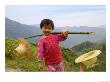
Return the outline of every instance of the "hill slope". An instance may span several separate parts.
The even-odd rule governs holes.
[[[5,67],[8,68],[16,69],[20,69],[20,71],[29,71],[29,72],[33,71],[37,71],[36,69],[38,63],[36,58],[37,50],[36,46],[32,45],[33,52],[32,57],[32,59],[31,60],[24,56],[19,57],[18,58],[14,52],[14,50],[18,45],[18,41],[10,38],[6,38],[5,41]],[[87,48],[87,49],[80,52],[77,52],[73,50],[68,48],[62,47],[62,52],[64,59],[64,63],[65,71],[74,71],[78,72],[79,70],[79,64],[77,64],[74,62],[77,57],[82,54],[94,49],[93,47],[92,49],[90,48],[91,49]],[[103,72],[101,71],[106,71],[106,48],[104,43],[102,47],[102,43],[100,46],[97,46],[97,49],[99,49],[103,52],[98,56],[98,61],[97,61],[99,65],[98,65],[92,69],[87,69],[85,65],[84,67],[84,71],[90,71],[88,72],[94,71],[98,72],[97,71]],[[45,71],[44,62],[42,62],[42,67],[43,65],[42,71]]]

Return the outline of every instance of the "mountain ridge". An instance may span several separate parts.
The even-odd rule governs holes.
[[[70,47],[72,47],[83,42],[88,41],[95,42],[100,41],[104,39],[106,39],[106,29],[104,28],[92,27],[94,28],[86,26],[74,27],[68,27],[70,26],[67,27],[65,28],[69,30],[67,31],[78,32],[94,32],[97,34],[93,35],[74,35],[76,34],[72,35],[69,35],[68,39],[60,44],[63,46]],[[12,19],[5,18],[5,35],[6,37],[10,37],[16,39],[20,38],[21,37],[33,36],[34,35],[42,34],[41,30],[40,29],[39,24],[32,25],[28,25],[20,23],[16,21],[10,20]],[[29,39],[29,41],[36,42],[37,42],[38,38],[33,38]],[[54,31],[61,31],[61,28],[56,27]],[[36,25],[38,26],[35,26]]]

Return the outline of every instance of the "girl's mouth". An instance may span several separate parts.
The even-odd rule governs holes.
[[[44,34],[47,36],[51,34],[50,32],[45,32]]]

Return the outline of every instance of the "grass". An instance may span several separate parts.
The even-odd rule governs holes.
[[[17,57],[15,53],[13,51],[18,44],[18,41],[17,40],[13,40],[8,38],[6,38],[5,49],[5,67],[8,68],[8,67],[14,69],[19,69],[24,72],[37,72],[38,69],[37,68],[38,63],[37,60],[37,50],[36,45],[33,45],[32,47],[33,51],[32,58],[24,57],[26,56],[18,57]],[[64,62],[65,71],[68,72],[79,72],[79,64],[77,64],[74,62],[77,57],[82,54],[88,52],[88,50],[92,50],[90,49],[86,49],[86,50],[81,52],[77,52],[68,48],[66,48],[62,47],[62,52],[64,59],[63,63]],[[87,69],[85,65],[84,67],[84,71],[87,72],[94,72],[92,71],[99,72],[105,72],[106,70],[106,50],[102,50],[104,49],[100,50],[103,51],[98,57],[98,61],[96,61],[100,64],[96,66],[93,68]],[[40,71],[45,71],[45,66],[44,61],[40,64],[42,64],[42,70]],[[98,49],[102,48],[98,46]]]

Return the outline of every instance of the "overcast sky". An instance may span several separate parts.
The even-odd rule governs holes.
[[[42,5],[38,6],[34,5],[17,5],[19,6],[15,5],[6,5],[5,8],[5,16],[9,18],[10,19],[14,20],[21,23],[30,25],[35,24],[39,24],[41,20],[45,18],[49,18],[53,20],[55,24],[55,26],[63,27],[68,26],[91,26],[95,27],[96,26],[105,25],[106,23],[106,7],[103,5],[64,5],[60,6],[62,5],[57,6],[59,5],[50,6]]]

